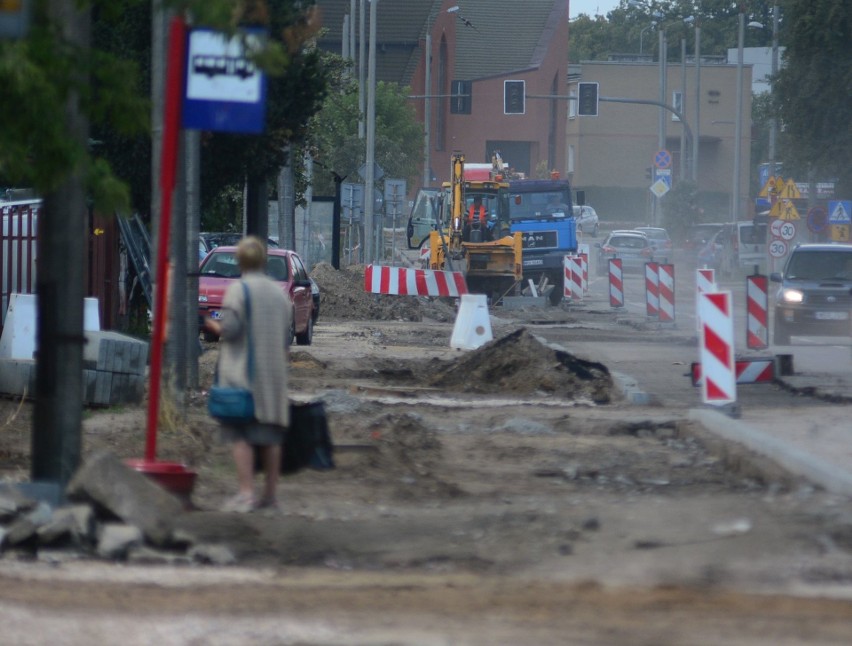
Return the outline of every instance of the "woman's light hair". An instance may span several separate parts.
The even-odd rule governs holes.
[[[261,239],[256,236],[246,236],[240,240],[237,246],[236,257],[239,266],[242,271],[258,271],[264,269],[266,262],[266,247]]]

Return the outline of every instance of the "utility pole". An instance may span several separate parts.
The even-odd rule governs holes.
[[[368,88],[367,114],[366,153],[366,162],[364,196],[365,229],[364,252],[364,263],[370,263],[375,261],[374,238],[375,234],[374,217],[375,153],[375,125],[376,45],[376,33],[377,7],[379,0],[370,0],[370,24]]]
[[[778,46],[779,6],[775,2],[772,9],[772,46],[771,69],[771,78],[770,95],[773,100],[775,99],[774,90],[775,78],[778,71]],[[772,177],[776,175],[776,171],[775,167],[776,161],[777,120],[775,116],[775,109],[773,104],[771,111],[769,139],[769,176]]]
[[[80,463],[83,394],[84,294],[84,273],[88,207],[83,177],[79,169],[73,169],[44,200],[44,211],[37,242],[39,265],[36,279],[37,311],[35,402],[31,438],[31,477],[34,484],[46,485],[43,497],[57,501]],[[56,29],[56,37],[62,38],[64,47],[85,51],[90,47],[90,9],[79,9],[75,0],[50,0],[47,5],[47,18]],[[73,83],[65,100],[65,129],[69,140],[84,149],[88,144],[90,124],[80,108],[80,97]],[[85,88],[89,81],[82,67],[74,71],[78,85]]]

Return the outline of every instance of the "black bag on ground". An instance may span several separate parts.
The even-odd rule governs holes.
[[[281,474],[294,473],[305,468],[320,470],[327,470],[335,467],[333,456],[334,449],[328,427],[325,408],[322,400],[304,403],[290,402],[290,426],[287,431],[282,450]]]
[[[325,409],[322,400],[304,403],[290,402],[290,425],[286,432],[282,447],[282,453],[280,473],[287,475],[309,468],[317,470],[326,470],[335,468],[333,457],[334,449],[328,427]],[[254,455],[254,470],[259,473],[263,468],[261,452],[255,446]]]

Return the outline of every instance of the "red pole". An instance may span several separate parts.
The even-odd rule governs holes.
[[[161,193],[161,211],[158,235],[156,281],[150,375],[145,462],[153,462],[156,458],[156,442],[164,336],[167,310],[168,260],[172,197],[175,183],[183,86],[183,74],[186,40],[185,22],[182,17],[177,16],[171,19],[169,31],[169,44],[167,58],[167,71],[160,181]]]

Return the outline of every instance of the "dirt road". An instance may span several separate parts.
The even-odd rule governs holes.
[[[340,317],[330,299],[311,346],[292,349],[293,397],[324,400],[337,449],[335,471],[299,473],[281,483],[284,515],[219,513],[218,506],[233,490],[234,475],[227,449],[214,444],[201,393],[191,399],[186,423],[168,407],[158,440],[162,458],[188,461],[200,473],[192,511],[180,524],[205,540],[226,544],[237,554],[238,566],[215,567],[112,564],[48,553],[35,561],[7,552],[0,561],[0,617],[4,643],[263,644],[844,644],[852,641],[852,515],[849,500],[828,496],[710,440],[677,409],[632,406],[621,400],[604,364],[580,359],[542,342],[533,332],[542,319],[600,330],[600,317],[550,308],[545,312],[521,312],[494,324],[495,343],[468,353],[449,349],[452,319],[436,320],[408,310],[409,321]],[[144,442],[144,409],[92,411],[85,421],[85,452],[108,446],[122,457],[138,457]],[[6,479],[27,477],[28,403],[0,430],[0,466]],[[208,384],[217,351],[212,344],[202,356],[202,377]],[[1,419],[10,420],[16,403],[5,401]]]

